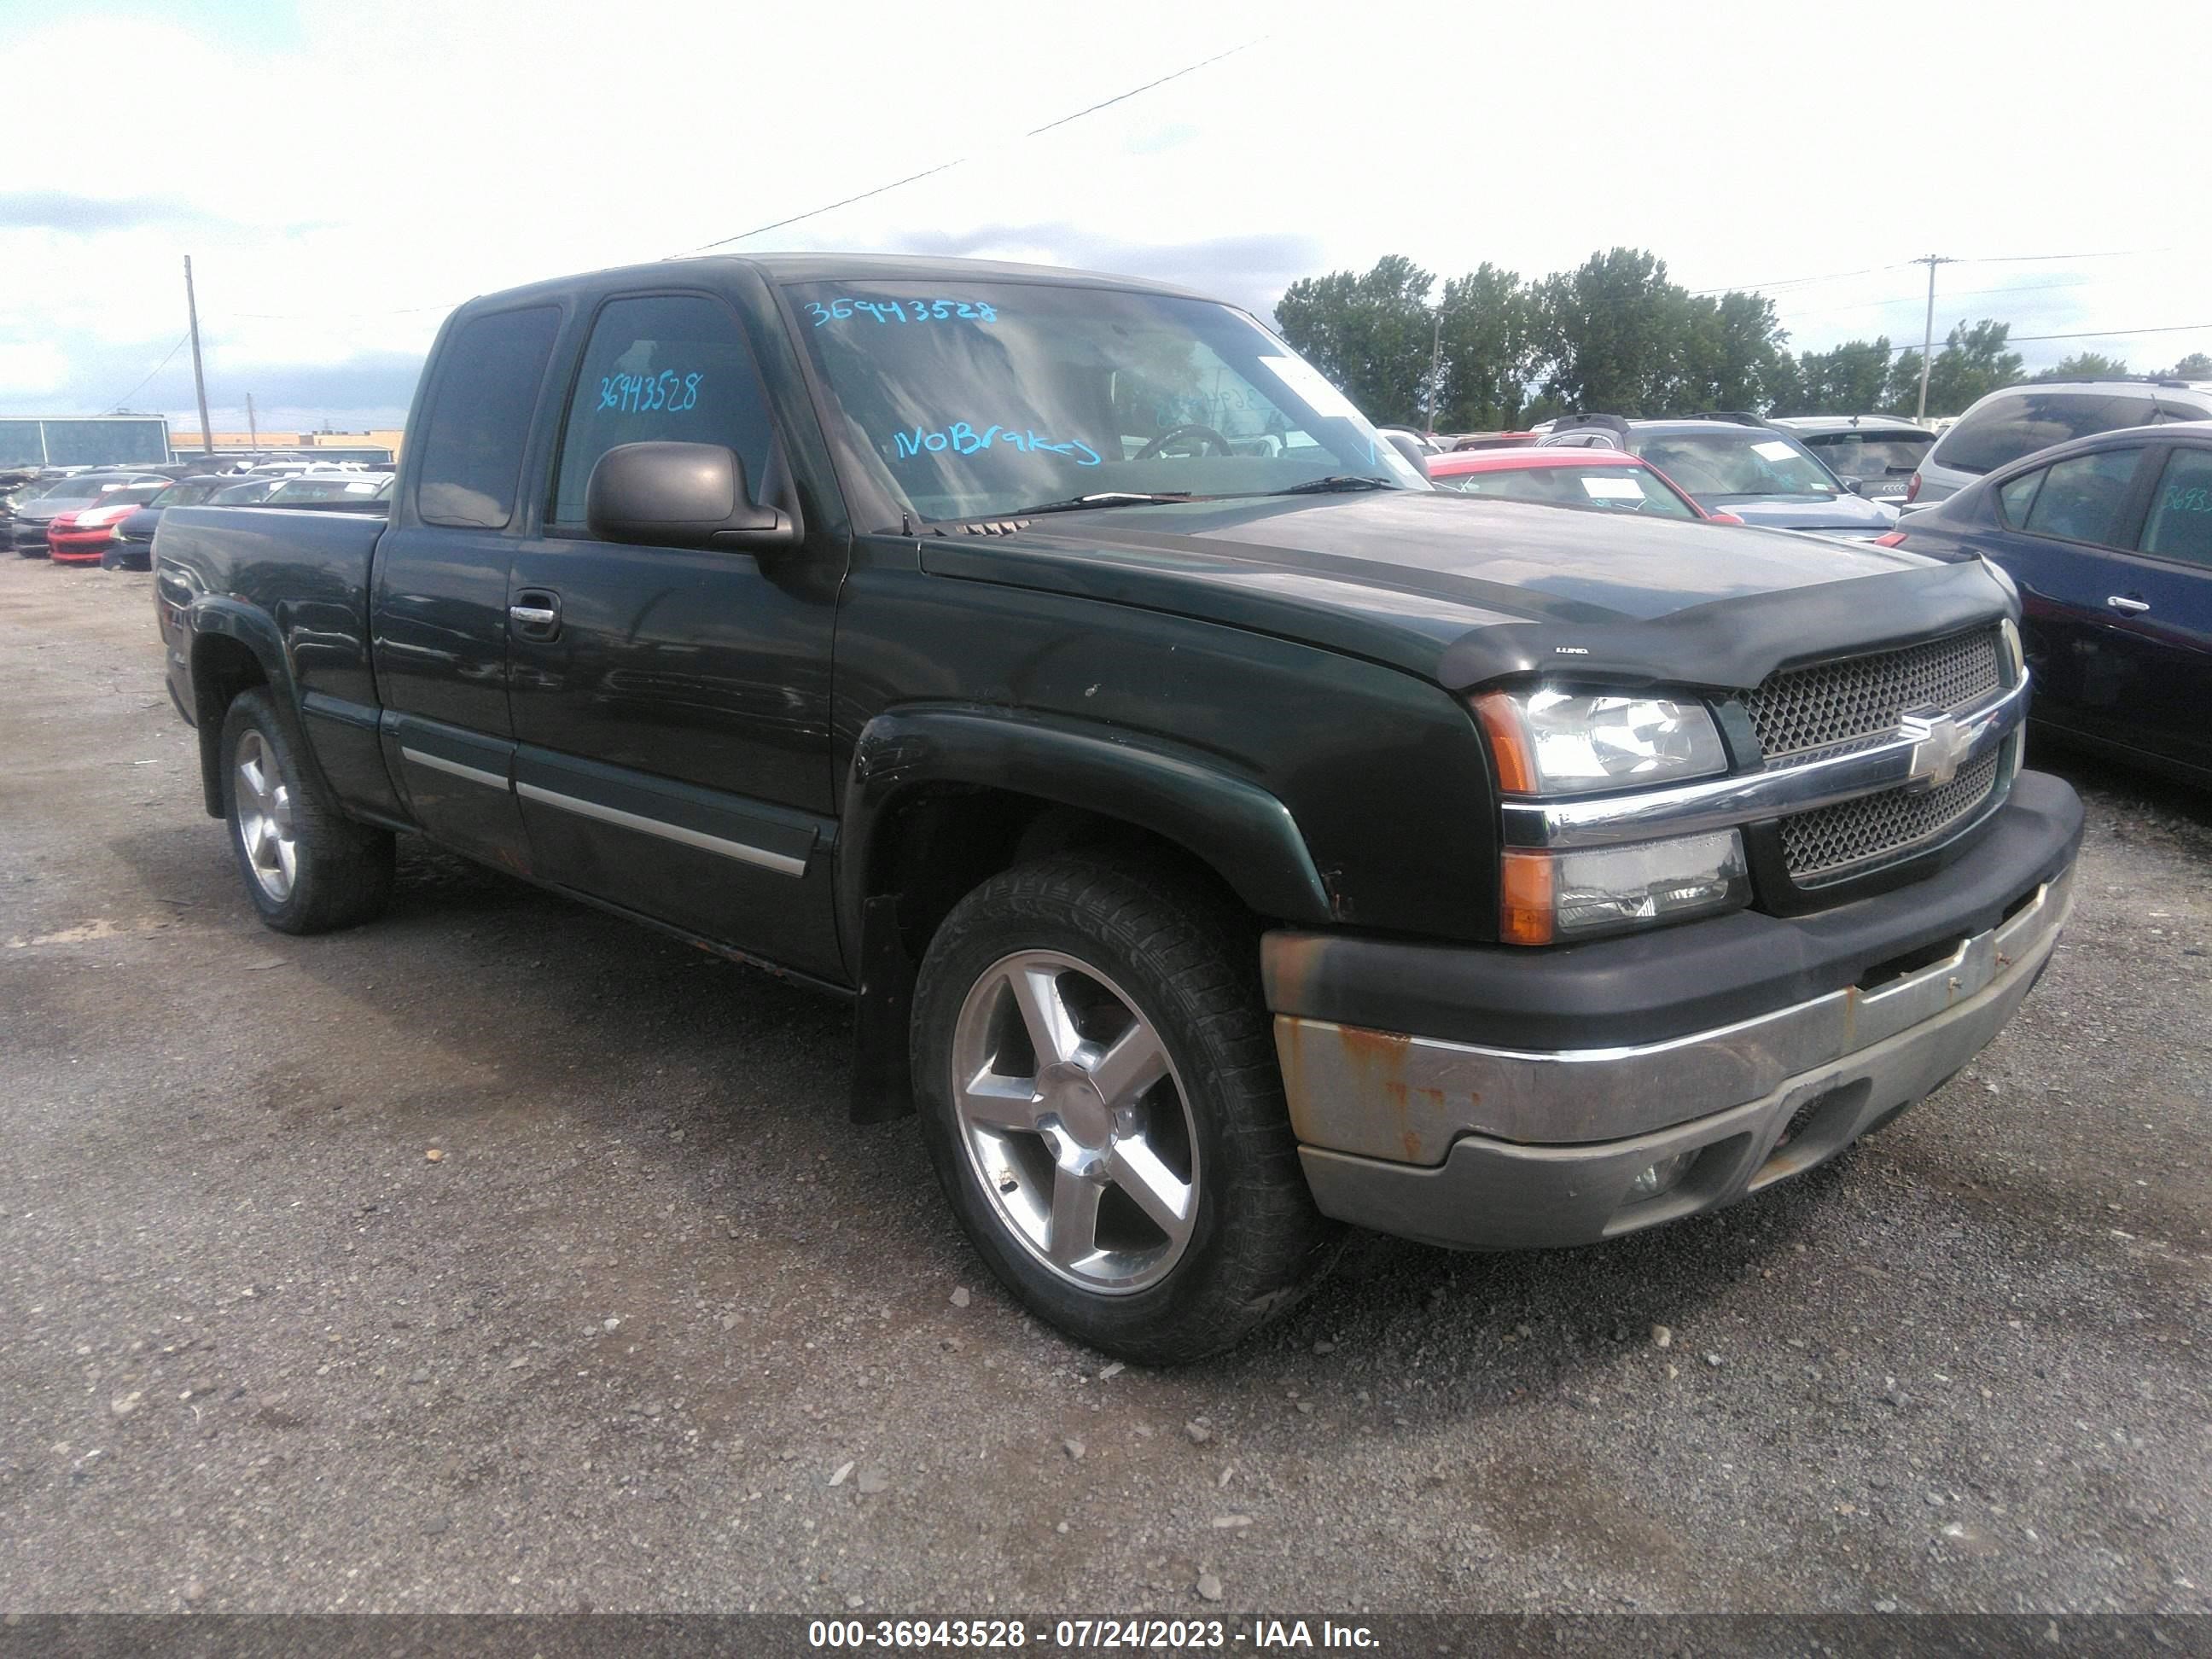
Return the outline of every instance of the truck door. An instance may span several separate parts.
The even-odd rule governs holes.
[[[456,324],[437,355],[420,434],[412,434],[409,484],[378,547],[372,604],[374,647],[386,763],[416,819],[435,840],[521,873],[532,873],[528,843],[511,783],[514,741],[507,696],[507,588],[521,477],[562,312],[543,304],[476,315]]]
[[[658,439],[719,444],[737,452],[757,496],[780,440],[741,321],[720,298],[679,291],[610,298],[594,317],[568,400],[543,532],[518,544],[508,594],[517,788],[540,875],[579,891],[804,972],[840,973],[834,922],[830,651],[843,541],[823,535],[777,554],[683,550],[599,541],[585,526],[586,486],[597,459],[615,445]]]

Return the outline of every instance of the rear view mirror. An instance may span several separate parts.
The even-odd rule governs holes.
[[[762,551],[798,545],[801,533],[792,514],[755,501],[750,494],[743,461],[732,449],[717,445],[672,441],[644,441],[615,447],[605,453],[592,469],[586,489],[586,525],[600,539],[647,545]]]

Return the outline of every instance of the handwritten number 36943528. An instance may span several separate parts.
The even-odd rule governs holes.
[[[598,408],[626,413],[661,411],[683,412],[696,406],[703,375],[696,372],[679,375],[674,370],[665,370],[656,375],[617,374],[602,377]]]

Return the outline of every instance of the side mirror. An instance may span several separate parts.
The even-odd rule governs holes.
[[[1863,495],[1864,479],[1855,476],[1844,476],[1840,481],[1845,491],[1855,495]]]
[[[1428,455],[1415,441],[1404,434],[1393,432],[1384,434],[1387,440],[1425,478],[1429,477]]]
[[[723,446],[677,441],[646,441],[618,446],[604,453],[590,474],[586,493],[586,524],[593,535],[604,540],[650,545],[761,552],[798,546],[802,535],[794,514],[757,502],[750,495],[743,460]]]
[[[1706,514],[1706,520],[1711,523],[1741,527],[1747,522],[1738,515],[1723,512],[1717,512]]]

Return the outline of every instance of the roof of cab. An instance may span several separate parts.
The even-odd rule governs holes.
[[[897,282],[1024,282],[1103,288],[1189,299],[1211,298],[1188,289],[1147,279],[1055,266],[988,260],[889,254],[806,252],[750,255],[704,255],[579,273],[473,297],[456,310],[502,307],[514,302],[633,287],[646,288],[703,281],[747,270],[774,284],[848,281]]]

